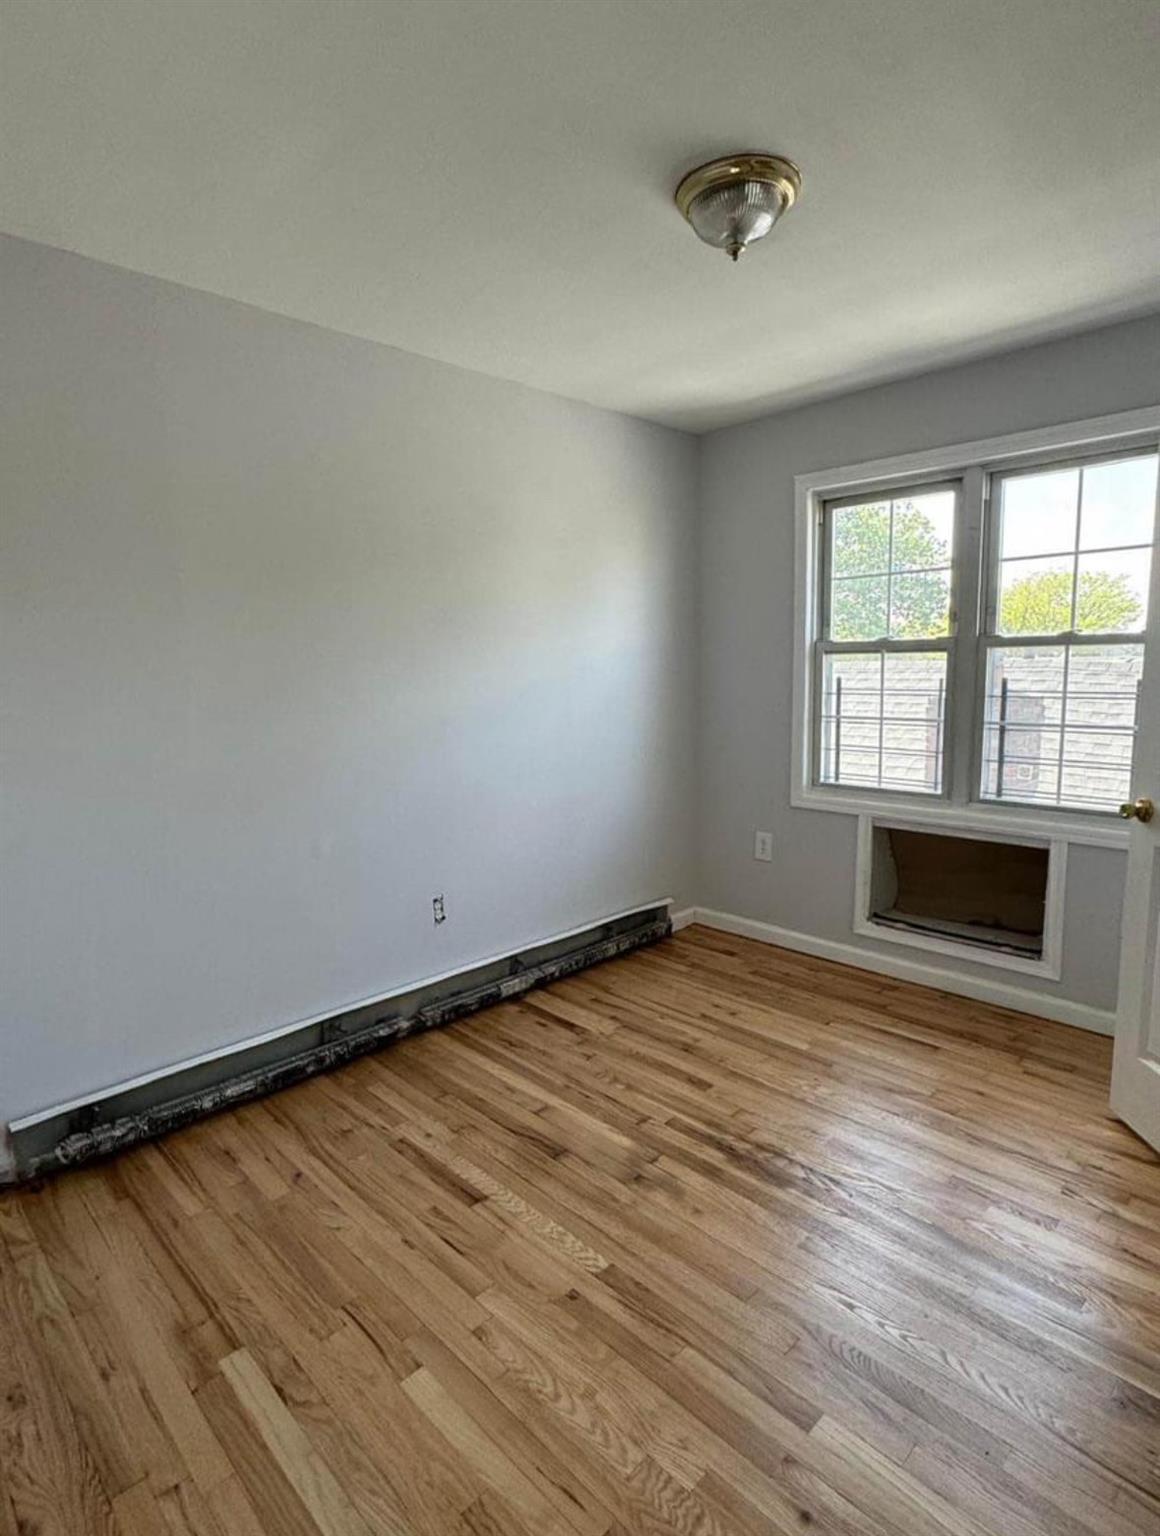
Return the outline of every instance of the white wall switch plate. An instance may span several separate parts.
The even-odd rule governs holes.
[[[768,831],[756,831],[754,839],[754,858],[760,861],[771,862],[773,857],[773,834]]]

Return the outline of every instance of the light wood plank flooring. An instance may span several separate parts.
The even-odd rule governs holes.
[[[822,1532],[845,1536],[1139,1536],[1160,1532],[1160,1163],[1106,1112],[1109,1041],[697,928],[674,939],[97,1166],[0,1199],[0,1533],[4,1536],[174,1536],[570,1536]]]

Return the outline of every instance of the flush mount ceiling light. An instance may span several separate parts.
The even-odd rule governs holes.
[[[758,152],[737,154],[709,162],[688,172],[676,188],[675,199],[678,207],[702,242],[727,251],[735,263],[747,246],[767,236],[780,216],[792,206],[801,192],[801,172],[793,162],[776,155]]]

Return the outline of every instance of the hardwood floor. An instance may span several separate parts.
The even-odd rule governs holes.
[[[212,1536],[569,1536],[823,1532],[843,1536],[1139,1536],[1160,1531],[1160,1161],[1106,1112],[1110,1041],[697,928],[676,938],[48,1185],[0,1198],[0,1534],[184,1533]]]

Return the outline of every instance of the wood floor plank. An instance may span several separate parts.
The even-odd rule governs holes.
[[[520,1517],[545,1536],[566,1536],[576,1528],[554,1508],[526,1472],[502,1450],[497,1441],[488,1435],[486,1428],[459,1403],[427,1368],[423,1367],[403,1382],[403,1390],[443,1437],[472,1465],[479,1477],[512,1506]]]
[[[324,1460],[315,1452],[310,1440],[250,1354],[241,1349],[221,1362],[221,1372],[287,1479],[325,1536],[369,1536],[369,1528]]]
[[[227,1452],[238,1481],[254,1509],[261,1512],[262,1523],[269,1532],[284,1536],[318,1536],[319,1528],[293,1484],[287,1476],[224,1376],[218,1374],[197,1390],[198,1405]],[[220,1495],[227,1481],[219,1484],[210,1496]]]
[[[169,1536],[170,1526],[164,1510],[151,1488],[145,1482],[141,1482],[115,1496],[112,1503],[118,1529],[122,1536]]]
[[[0,1263],[0,1461],[5,1518],[17,1533],[35,1532],[39,1536],[74,1536],[77,1531],[112,1536],[115,1520],[109,1499],[51,1360],[42,1349],[32,1317],[32,1307],[11,1257]]]
[[[1072,1029],[695,927],[673,938],[44,1186],[0,1196],[0,1536],[665,1536],[1160,1536],[1160,1160],[1107,1113],[1110,1041]]]

